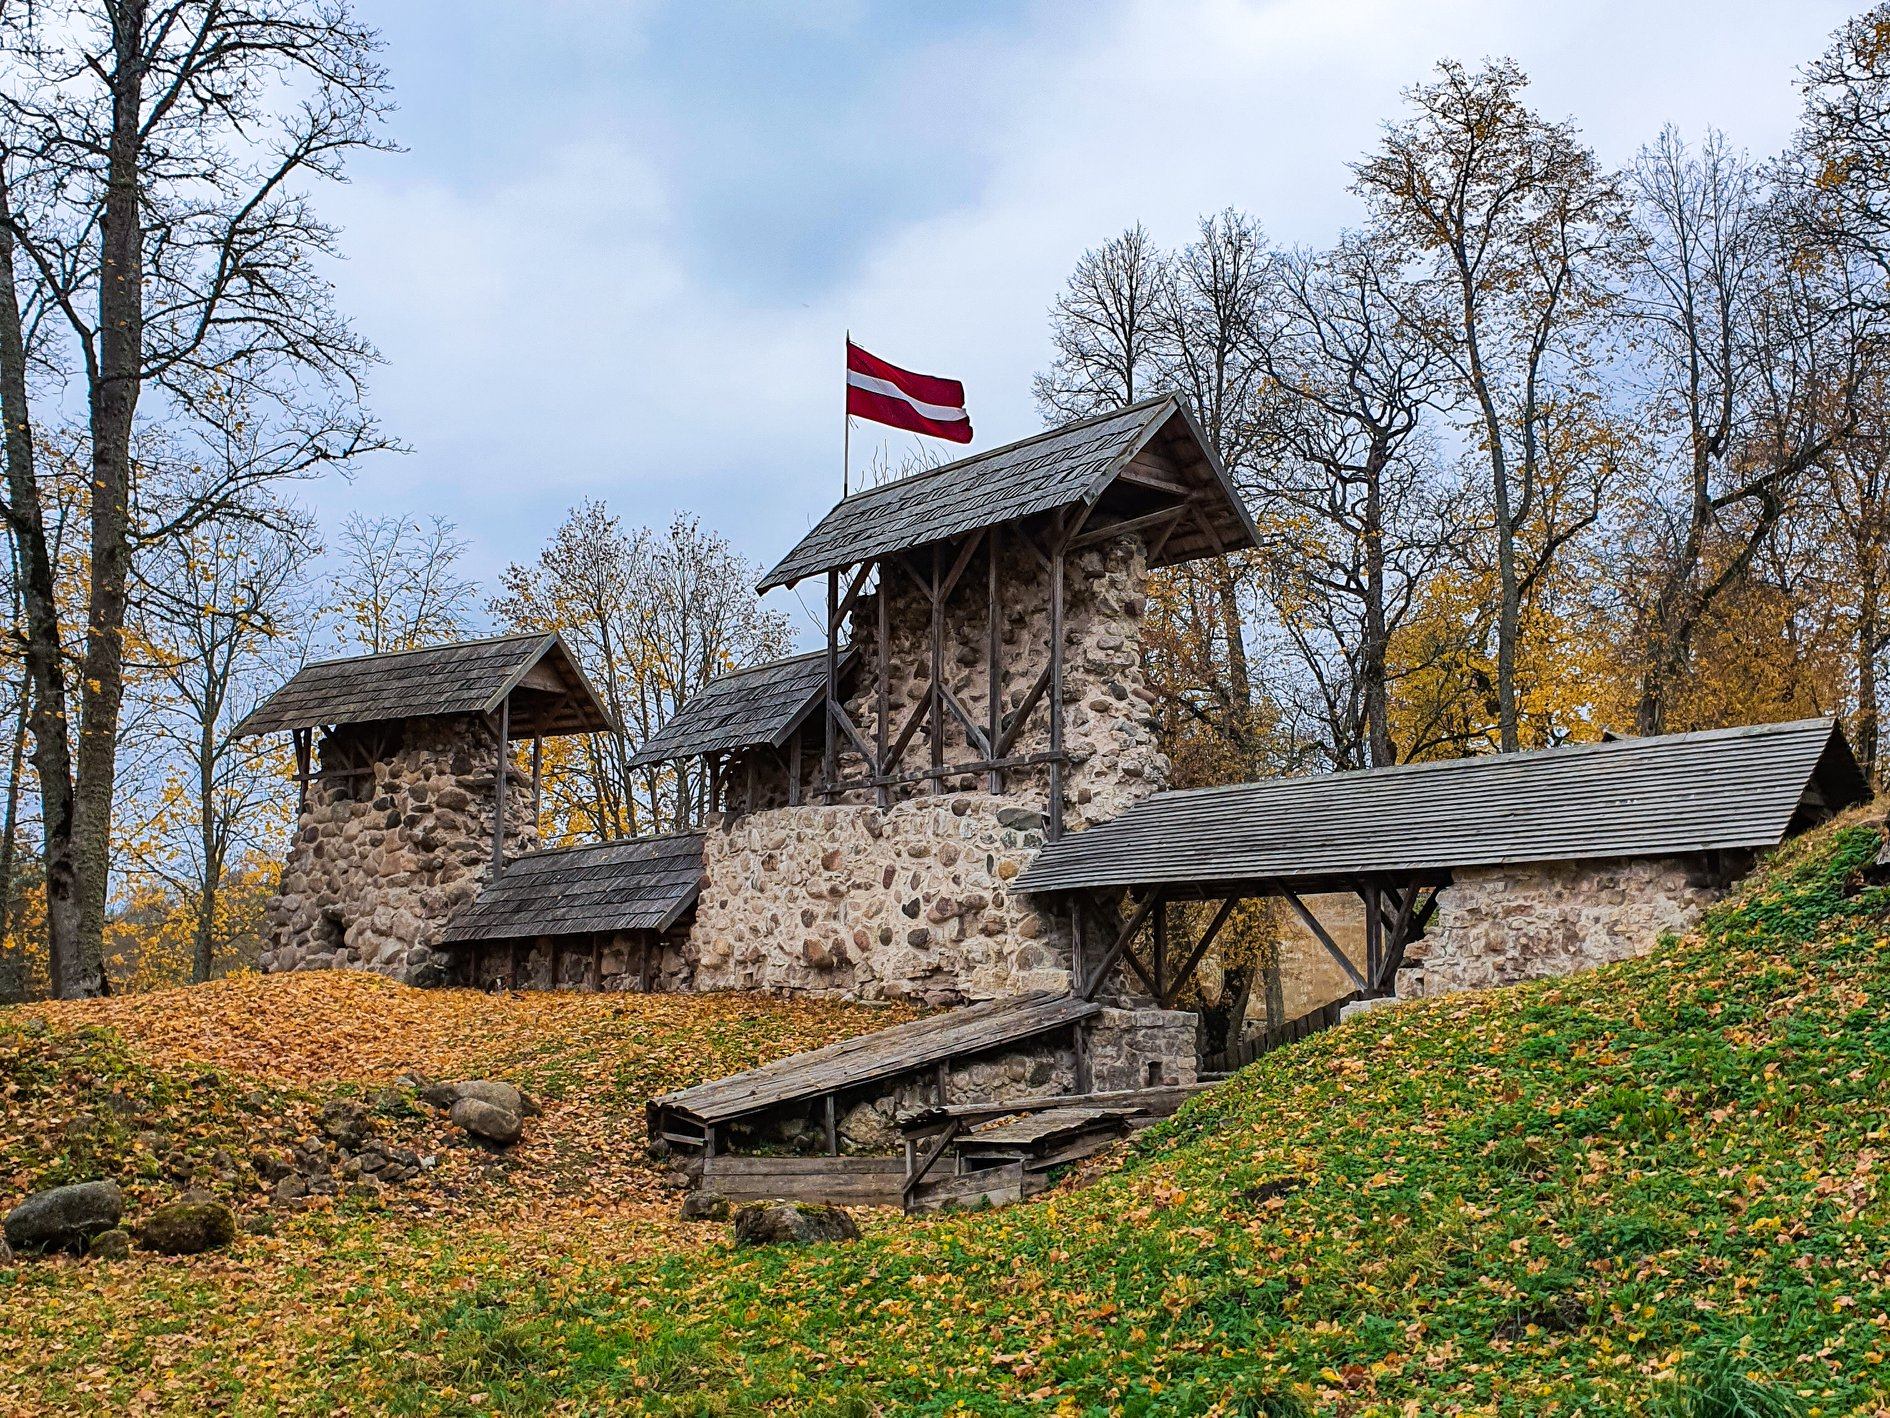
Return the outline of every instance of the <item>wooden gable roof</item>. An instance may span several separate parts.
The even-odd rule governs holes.
[[[1015,884],[1025,892],[1166,884],[1199,886],[1262,881],[1302,891],[1374,875],[1399,876],[1514,863],[1677,855],[1775,846],[1791,833],[1870,794],[1860,769],[1835,720],[1814,720],[1642,738],[1525,752],[1154,794],[1112,820],[1048,844]]]
[[[1125,522],[1156,504],[1187,503],[1187,513],[1149,559],[1152,566],[1170,565],[1256,545],[1257,535],[1249,514],[1191,415],[1175,395],[1162,395],[1113,412],[1073,422],[1006,446],[856,493],[837,504],[759,584],[763,591],[814,575],[1080,504],[1095,508],[1113,489],[1120,504],[1106,515]]]
[[[510,696],[513,734],[520,737],[608,731],[615,723],[561,637],[554,633],[530,632],[421,647],[409,650],[308,663],[238,725],[234,731],[239,737],[296,729],[380,722],[429,716],[493,714]]]
[[[498,882],[489,884],[450,922],[441,939],[445,944],[617,931],[664,931],[676,924],[695,902],[702,882],[702,836],[697,833],[679,833],[528,853],[509,862]]]
[[[738,749],[783,746],[823,701],[826,684],[826,652],[822,650],[732,672],[709,683],[678,710],[629,760],[633,767]],[[842,652],[840,670],[844,678],[856,659],[851,650]]]

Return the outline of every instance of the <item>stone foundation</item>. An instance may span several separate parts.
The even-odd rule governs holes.
[[[691,937],[697,989],[747,989],[945,1005],[1070,986],[1069,945],[1064,928],[1009,886],[1042,845],[1042,817],[1004,797],[966,793],[904,800],[887,809],[850,805],[786,808],[747,814],[710,827],[705,836],[703,888]]]
[[[1440,898],[1437,915],[1425,937],[1409,947],[1395,990],[1403,998],[1493,987],[1541,977],[1562,975],[1648,952],[1663,932],[1685,932],[1722,893],[1735,873],[1696,856],[1517,865],[1459,870]]]
[[[260,958],[264,971],[331,968],[369,969],[413,983],[433,983],[444,974],[433,950],[450,915],[475,896],[490,870],[497,736],[483,721],[468,717],[442,717],[348,730],[321,743],[321,773],[311,784],[269,913],[270,943]],[[513,764],[509,775],[506,850],[513,855],[538,848],[528,777]]]
[[[638,992],[644,989],[643,936],[628,932],[605,938],[595,958],[601,983],[594,981],[591,937],[538,938],[519,946],[517,979],[519,989],[602,990],[608,992]],[[511,983],[512,943],[450,946],[448,953],[456,959],[450,974],[460,983],[479,988],[507,988]],[[693,959],[686,927],[651,940],[648,983],[649,992],[687,991],[693,983]]]

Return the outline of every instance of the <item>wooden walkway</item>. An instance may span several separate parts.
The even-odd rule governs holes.
[[[913,1073],[934,1071],[943,1089],[952,1062],[1065,1029],[1098,1013],[1101,1005],[1067,994],[1036,992],[951,1010],[780,1060],[743,1073],[660,1096],[648,1104],[650,1136],[715,1155],[718,1128],[778,1108],[796,1104],[825,1103],[830,1154],[838,1150],[834,1130],[835,1099],[839,1094]]]

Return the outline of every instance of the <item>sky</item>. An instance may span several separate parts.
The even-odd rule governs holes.
[[[349,513],[451,517],[470,544],[463,569],[488,589],[508,562],[530,560],[573,503],[596,498],[634,526],[690,510],[765,569],[840,496],[844,333],[893,363],[965,382],[978,451],[1037,431],[1029,379],[1049,362],[1047,310],[1081,253],[1139,220],[1165,245],[1186,241],[1198,215],[1232,205],[1257,215],[1275,242],[1323,244],[1360,217],[1347,172],[1438,59],[1511,56],[1530,74],[1537,109],[1575,122],[1606,164],[1623,164],[1667,122],[1693,137],[1714,126],[1757,155],[1783,146],[1797,116],[1796,73],[1857,4],[1783,0],[1056,0],[1012,3],[870,0],[357,0],[363,19],[381,26],[398,107],[389,130],[404,151],[357,160],[348,184],[317,192],[319,211],[342,228],[338,300],[386,360],[372,381],[371,407],[407,449],[302,489],[330,530]],[[896,465],[915,440],[865,424],[852,439],[856,469],[881,445]],[[791,595],[775,593],[805,638],[814,619]]]

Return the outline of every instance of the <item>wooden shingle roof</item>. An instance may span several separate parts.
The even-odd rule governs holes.
[[[1870,795],[1855,759],[1834,720],[1816,720],[1612,741],[1538,751],[1154,794],[1112,820],[1048,844],[1015,884],[1031,893],[1111,886],[1272,882],[1300,891],[1374,874],[1405,875],[1511,863],[1676,855],[1774,846],[1815,819]]]
[[[489,885],[450,922],[441,940],[445,944],[582,933],[669,929],[694,904],[702,881],[702,835],[681,833],[536,852],[509,861],[499,882]]]
[[[732,672],[709,683],[678,710],[630,759],[631,767],[694,757],[707,753],[758,747],[780,748],[823,701],[826,682],[826,657],[822,650]],[[849,650],[842,655],[840,669],[843,676],[850,670],[855,656]]]
[[[856,493],[838,503],[760,583],[763,592],[807,577],[1081,503],[1092,506],[1138,460],[1156,460],[1181,479],[1167,490],[1197,501],[1200,514],[1175,530],[1151,565],[1169,565],[1254,545],[1258,538],[1247,510],[1182,402],[1170,394],[1060,427],[999,448]]]
[[[336,725],[370,723],[429,716],[494,713],[508,696],[514,696],[512,722],[515,735],[599,732],[614,729],[614,722],[567,647],[556,633],[531,632],[426,646],[410,650],[314,662],[306,665],[235,728],[239,736]]]
[[[661,1130],[656,1121],[666,1112],[703,1124],[721,1123],[805,1098],[811,1098],[920,1070],[939,1062],[971,1056],[1063,1029],[1100,1011],[1100,1004],[1065,993],[1039,991],[987,1001],[913,1020],[654,1098],[649,1105],[653,1135]]]

